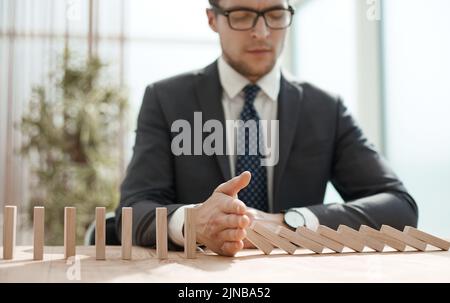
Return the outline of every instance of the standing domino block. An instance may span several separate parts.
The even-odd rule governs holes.
[[[96,207],[96,219],[95,236],[96,256],[96,260],[105,260],[105,255],[106,246],[105,248],[106,238],[106,211],[105,207]]]
[[[131,260],[132,258],[132,219],[133,215],[131,207],[123,207],[122,210],[122,220],[121,235],[121,239],[122,259],[125,260]]]
[[[282,237],[299,246],[310,250],[316,253],[322,253],[324,248],[323,246],[313,241],[312,241],[305,237],[282,226],[278,226],[277,231],[276,229],[275,233]]]
[[[317,231],[319,234],[344,245],[358,252],[363,252],[364,248],[364,243],[361,242],[349,237],[344,237],[346,236],[326,226],[320,225]]]
[[[168,247],[167,224],[167,208],[161,207],[157,208],[156,209],[156,239],[157,257],[160,259],[167,259],[168,257]]]
[[[450,242],[444,240],[424,232],[410,226],[406,226],[404,229],[404,232],[409,235],[420,240],[432,245],[443,250],[448,251],[450,247]]]
[[[64,258],[67,259],[71,257],[76,255],[76,207],[65,207],[64,210]]]
[[[385,243],[387,245],[399,251],[405,251],[406,247],[404,243],[397,240],[377,230],[365,225],[361,225],[359,231],[367,236],[369,236],[378,240]]]
[[[344,245],[321,235],[303,226],[301,226],[297,228],[296,232],[311,240],[316,242],[336,252],[342,252],[344,248]]]
[[[384,243],[378,240],[359,232],[356,230],[352,228],[345,225],[340,225],[338,228],[338,232],[344,235],[354,239],[365,244],[367,246],[373,249],[378,252],[382,252],[384,248]]]
[[[189,208],[185,208],[185,212],[184,233],[184,250],[185,258],[190,259],[195,259],[196,257],[196,250],[197,246],[196,241],[195,216],[195,208],[191,208],[187,207]]]
[[[271,230],[263,225],[262,223],[254,221],[250,227],[251,229],[260,235],[265,238],[274,245],[280,248],[285,251],[289,254],[294,254],[297,248],[296,246],[291,243],[287,240],[281,237]]]
[[[252,229],[248,228],[246,230],[247,235],[247,239],[259,249],[264,252],[264,254],[268,255],[272,252],[273,248],[274,248],[272,244],[266,240],[266,239],[255,232]]]
[[[4,221],[3,236],[3,259],[7,260],[8,259],[13,259],[16,239],[16,229],[17,207],[15,206],[4,206],[4,216],[3,223]]]
[[[426,251],[426,243],[415,238],[392,227],[387,225],[382,225],[380,231],[404,243],[407,245],[422,251]]]
[[[43,260],[44,247],[45,229],[45,207],[34,207],[33,224],[33,260]]]

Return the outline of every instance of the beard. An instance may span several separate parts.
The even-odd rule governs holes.
[[[223,50],[223,54],[225,59],[230,66],[239,73],[243,76],[255,82],[267,74],[273,69],[277,62],[278,54],[279,52],[275,48],[265,45],[259,48],[266,48],[271,50],[271,56],[266,59],[258,61],[258,64],[252,64],[252,62],[248,61],[241,57],[239,58],[234,58],[227,54],[225,50]]]
[[[265,64],[257,65],[259,66],[254,66],[250,63],[243,60],[234,60],[228,57],[228,63],[238,72],[246,78],[258,80],[267,74],[272,70],[276,63],[275,55],[270,60],[265,62]]]

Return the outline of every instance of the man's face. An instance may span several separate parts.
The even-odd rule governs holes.
[[[237,71],[251,81],[255,82],[266,74],[271,71],[275,64],[283,49],[287,29],[275,30],[267,27],[262,17],[259,18],[257,23],[253,29],[242,31],[233,30],[229,25],[226,17],[220,14],[215,15],[213,11],[207,10],[210,27],[219,34],[223,54],[226,61]],[[259,11],[274,7],[279,7],[288,8],[287,0],[220,0],[219,5],[224,11],[239,7],[249,8]]]

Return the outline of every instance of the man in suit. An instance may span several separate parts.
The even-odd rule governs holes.
[[[357,229],[362,223],[378,229],[383,223],[398,228],[417,225],[418,210],[415,202],[399,180],[365,137],[340,99],[309,84],[290,81],[282,74],[277,60],[282,51],[287,31],[292,21],[294,13],[287,0],[210,0],[211,7],[207,11],[209,25],[220,37],[222,56],[215,62],[200,71],[180,75],[149,85],[146,90],[139,116],[133,157],[121,189],[121,201],[116,213],[117,228],[120,236],[121,207],[129,206],[133,208],[133,241],[135,245],[150,246],[155,245],[155,207],[168,208],[169,248],[176,249],[183,247],[183,215],[185,207],[196,207],[197,242],[222,255],[232,256],[245,247],[253,247],[246,239],[246,229],[253,220],[262,220],[275,226],[281,225],[294,229],[301,225],[314,229],[320,224],[335,228],[341,223]],[[226,134],[220,144],[233,151],[235,144],[243,148],[241,153],[174,153],[173,143],[180,130],[173,127],[178,121],[185,121],[189,126],[198,123],[199,112],[203,121],[220,121]],[[262,166],[263,153],[249,153],[253,139],[261,148],[269,131],[261,126],[260,121],[279,121],[273,140],[278,158],[273,165]],[[246,135],[236,138],[224,125],[229,120],[257,122],[256,136]],[[344,200],[344,204],[322,204],[328,180],[332,183]],[[209,133],[203,133],[199,141],[194,140],[191,147],[198,150]]]

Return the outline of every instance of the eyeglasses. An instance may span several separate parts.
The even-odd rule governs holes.
[[[255,27],[260,16],[264,18],[266,26],[272,29],[277,30],[285,29],[291,25],[295,11],[292,6],[285,8],[278,8],[280,7],[271,8],[261,11],[254,10],[249,8],[240,8],[225,10],[215,5],[211,5],[214,11],[226,17],[227,17],[229,26],[234,30],[241,31],[249,30]]]

